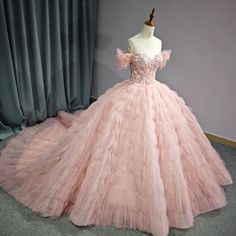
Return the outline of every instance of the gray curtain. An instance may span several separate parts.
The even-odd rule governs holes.
[[[90,93],[92,80],[92,72],[95,43],[97,4],[97,0],[0,0],[0,139],[2,139],[26,126],[34,124],[52,116],[56,115],[59,110],[72,111],[79,109],[86,108],[89,104]]]

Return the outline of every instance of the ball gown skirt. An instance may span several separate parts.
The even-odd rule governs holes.
[[[63,214],[68,214],[71,222],[80,226],[90,225],[105,226],[115,226],[119,228],[131,228],[150,233],[156,236],[167,236],[170,227],[184,229],[192,226],[196,215],[225,206],[227,202],[223,187],[232,183],[232,179],[223,161],[203,132],[192,110],[179,95],[165,84],[155,80],[155,73],[166,66],[166,62],[170,59],[171,50],[164,50],[152,58],[144,54],[129,53],[118,49],[116,56],[119,67],[123,69],[130,66],[131,77],[116,84],[110,88],[85,110],[75,115],[62,112],[55,118],[50,118],[31,127],[26,128],[15,137],[11,139],[0,155],[0,186],[18,201],[44,217],[57,218]]]

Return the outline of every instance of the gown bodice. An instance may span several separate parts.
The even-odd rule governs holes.
[[[164,50],[152,57],[144,53],[140,54],[141,53],[128,53],[124,52],[120,49],[117,49],[117,55],[116,55],[118,67],[121,69],[124,69],[130,66],[130,76],[129,80],[133,83],[152,84],[155,80],[156,71],[164,68],[166,64],[166,63],[168,59],[169,61],[172,50]]]

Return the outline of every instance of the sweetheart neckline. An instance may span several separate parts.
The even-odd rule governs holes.
[[[132,52],[130,53],[134,56],[144,56],[150,59],[154,59],[159,57],[159,58],[163,59],[161,55],[162,55],[162,50],[161,52],[156,54],[152,57],[147,54],[149,53],[132,53]]]

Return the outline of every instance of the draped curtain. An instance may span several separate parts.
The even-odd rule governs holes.
[[[59,110],[72,111],[79,109],[86,108],[89,104],[90,93],[92,80],[92,72],[95,43],[96,24],[97,4],[97,0],[0,0],[0,140],[28,125],[32,125],[49,117],[56,115]]]

